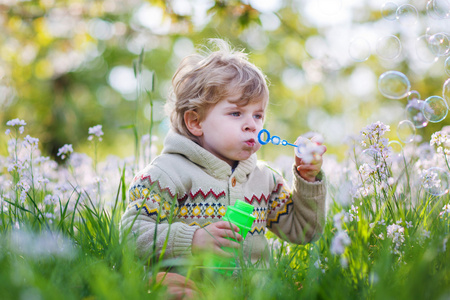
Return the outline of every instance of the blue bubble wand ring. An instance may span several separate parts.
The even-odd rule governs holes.
[[[280,145],[287,146],[287,145],[292,146],[298,148],[298,145],[293,144],[283,139],[283,141],[279,136],[275,136],[275,135],[271,137],[270,132],[266,129],[262,129],[258,134],[258,140],[261,145],[265,145],[269,143],[270,142],[275,145]],[[263,141],[262,137],[265,133],[267,136],[268,137],[264,140]]]

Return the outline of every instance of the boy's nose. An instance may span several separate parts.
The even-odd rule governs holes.
[[[245,130],[243,131],[256,131],[256,126],[255,122],[253,118],[252,118],[248,120],[247,120],[244,125],[243,129]]]

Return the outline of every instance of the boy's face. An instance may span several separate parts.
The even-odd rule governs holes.
[[[219,158],[225,161],[233,167],[234,167],[237,161],[248,159],[254,153],[262,146],[258,142],[257,136],[263,125],[265,110],[265,105],[264,101],[251,102],[244,106],[240,106],[227,100],[222,100],[208,110],[205,119],[200,123],[202,134],[199,138],[200,145]]]

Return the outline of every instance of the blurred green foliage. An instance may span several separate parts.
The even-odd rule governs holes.
[[[46,153],[55,157],[58,149],[65,144],[74,144],[79,149],[85,149],[89,127],[102,123],[105,134],[102,155],[111,153],[123,156],[133,154],[134,137],[129,125],[137,124],[139,137],[147,132],[151,118],[155,124],[153,133],[162,137],[167,129],[167,122],[163,118],[163,105],[170,86],[170,80],[179,61],[209,38],[225,38],[238,48],[243,48],[250,53],[250,60],[262,69],[270,80],[271,104],[266,126],[273,132],[292,142],[299,135],[311,129],[323,133],[330,152],[342,157],[345,136],[358,133],[362,127],[381,118],[383,122],[394,125],[392,134],[395,138],[395,124],[405,117],[398,115],[387,117],[385,113],[406,104],[406,100],[391,100],[383,98],[376,88],[376,80],[380,74],[392,68],[407,74],[414,89],[425,97],[441,93],[446,74],[434,64],[425,70],[415,68],[405,55],[389,66],[374,54],[365,62],[343,62],[337,57],[329,54],[335,50],[331,39],[340,39],[333,23],[318,25],[308,14],[317,2],[305,0],[267,1],[277,6],[271,10],[257,9],[251,5],[265,2],[229,0],[163,1],[158,0],[106,1],[16,1],[12,0],[0,3],[0,92],[0,119],[2,123],[14,118],[27,120],[30,135],[39,137]],[[347,20],[352,30],[358,26],[374,27],[382,21],[380,10],[383,1],[366,1],[353,6]],[[136,83],[128,78],[118,77],[125,90],[121,92],[111,83],[114,70],[130,71],[143,50],[142,74],[147,76],[142,83],[142,89],[138,94]],[[361,78],[361,83],[371,83],[372,88],[354,93],[359,87],[359,73],[367,70],[373,75]],[[293,150],[267,147],[262,154],[268,158]],[[426,138],[444,125],[440,122],[418,132]],[[403,27],[393,31],[400,37],[408,35]],[[154,103],[154,115],[150,116],[149,97]],[[154,87],[150,86],[149,73],[154,75]],[[427,17],[423,7],[419,7],[420,17]],[[346,43],[353,32],[340,38]],[[308,49],[308,40],[314,47]],[[379,111],[386,104],[386,111]]]

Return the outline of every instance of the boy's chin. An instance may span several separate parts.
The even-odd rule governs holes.
[[[249,159],[254,152],[253,151],[247,154],[242,155],[237,159],[235,160],[237,161],[241,161]]]

